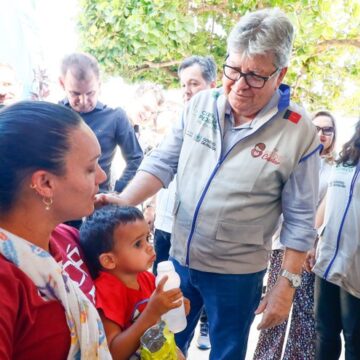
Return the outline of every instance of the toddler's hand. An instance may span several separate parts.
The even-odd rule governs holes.
[[[154,323],[158,321],[162,315],[166,313],[170,310],[181,306],[182,302],[181,299],[183,295],[180,289],[181,288],[177,288],[166,291],[163,289],[168,277],[164,276],[160,281],[156,289],[150,298],[148,303],[144,311],[148,316],[152,318]]]

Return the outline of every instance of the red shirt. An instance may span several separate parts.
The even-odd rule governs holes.
[[[0,255],[0,359],[27,360],[31,359],[44,360],[63,360],[67,358],[70,346],[70,335],[63,307],[58,301],[46,301],[39,296],[36,286],[28,276],[13,264]]]
[[[130,326],[144,309],[149,298],[155,289],[155,276],[151,273],[146,271],[138,274],[137,279],[139,286],[138,290],[128,288],[123,282],[113,275],[105,272],[100,272],[99,277],[95,280],[96,294],[96,307],[102,310],[106,318],[116,323],[124,330]]]
[[[60,224],[55,229],[52,234],[50,241],[50,250],[57,262],[62,261],[64,269],[73,281],[77,283],[85,295],[95,304],[95,287],[86,265],[83,260],[84,256],[79,243],[79,231],[72,227],[64,224]]]
[[[0,255],[0,359],[29,360],[29,359],[48,360],[66,359],[70,346],[70,335],[63,307],[58,301],[45,301],[39,294],[36,287],[30,278],[20,269]],[[57,262],[62,261],[65,270],[73,281],[77,283],[90,300],[94,302],[94,296],[95,288],[86,266],[82,259],[82,253],[78,241],[79,236],[77,230],[69,226],[61,224],[53,232],[50,241],[50,251]]]

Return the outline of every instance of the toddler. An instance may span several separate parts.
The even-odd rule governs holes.
[[[140,338],[147,329],[157,323],[160,319],[161,315],[181,305],[182,292],[179,288],[166,291],[162,290],[168,277],[163,278],[156,288],[154,275],[147,271],[152,265],[156,257],[153,247],[149,242],[150,234],[149,228],[141,212],[135,207],[106,206],[93,214],[82,226],[80,230],[80,240],[90,272],[95,281],[96,293],[96,306],[103,322],[110,351],[114,359],[129,359],[136,351],[140,344]]]

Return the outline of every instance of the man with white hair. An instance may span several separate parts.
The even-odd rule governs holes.
[[[176,336],[177,344],[186,355],[203,303],[208,313],[211,347],[210,360],[238,360],[245,358],[249,330],[255,314],[264,313],[258,329],[272,327],[284,321],[289,313],[295,290],[301,283],[300,275],[306,252],[312,247],[315,238],[314,219],[317,198],[320,145],[313,125],[303,109],[290,101],[290,88],[282,83],[288,68],[292,45],[294,29],[286,15],[277,9],[265,9],[244,15],[231,32],[228,39],[228,55],[223,66],[223,88],[204,91],[193,97],[186,108],[181,119],[169,137],[142,162],[135,177],[119,197],[101,196],[98,200],[105,203],[111,201],[123,204],[137,204],[168,185],[177,173],[177,190],[170,256],[181,279],[181,288],[185,297],[190,298],[191,306],[187,328]],[[284,223],[280,239],[286,249],[282,269],[277,283],[260,303],[263,280],[271,247],[271,237],[282,212]]]

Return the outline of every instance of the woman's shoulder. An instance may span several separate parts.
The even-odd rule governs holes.
[[[2,255],[0,253],[0,287],[9,286],[13,288],[17,287],[19,283],[26,283],[33,284],[32,282],[25,273],[21,270],[14,264],[8,260]]]
[[[46,301],[40,296],[37,288],[31,279],[20,269],[1,255],[0,256],[0,318],[3,320],[0,323],[0,359],[12,358],[23,359],[36,358],[48,358],[53,351],[55,345],[58,351],[53,359],[64,359],[68,351],[70,344],[70,338],[63,308],[61,304],[57,301]],[[38,343],[49,344],[39,347]],[[52,321],[49,326],[49,316],[51,316]],[[10,356],[4,357],[5,354]]]
[[[25,273],[14,264],[8,260],[0,254],[0,303],[4,304],[8,301],[10,301],[12,305],[11,307],[15,306],[16,304],[20,302],[24,303],[27,299],[32,302],[37,302],[41,303],[45,301],[38,295],[38,291],[33,281],[29,278],[27,274]]]

